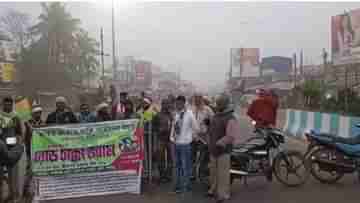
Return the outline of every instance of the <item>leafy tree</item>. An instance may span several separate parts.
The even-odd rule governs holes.
[[[71,72],[79,78],[81,83],[86,78],[89,80],[93,78],[98,75],[98,72],[99,62],[97,58],[99,51],[98,52],[99,43],[94,39],[89,36],[89,33],[83,30],[80,30],[80,32],[76,34],[75,38],[76,38],[75,54],[74,55],[73,63],[77,68],[72,67]]]
[[[48,47],[49,51],[48,60],[49,64],[53,64],[57,65],[61,63],[66,64],[73,51],[73,47],[76,40],[75,37],[75,33],[79,30],[80,20],[72,17],[70,13],[66,9],[65,3],[56,2],[48,3],[41,2],[42,9],[42,13],[39,17],[39,22],[31,28],[32,33],[48,40],[50,45]]]
[[[321,84],[319,81],[315,80],[306,80],[302,87],[302,92],[305,99],[305,105],[309,107],[313,107],[318,104],[317,103],[316,101],[319,101],[321,97]]]
[[[23,52],[25,47],[29,46],[32,38],[31,35],[28,30],[30,27],[30,19],[28,14],[24,13],[14,10],[8,10],[6,14],[0,18],[0,26],[5,32],[13,42],[15,51],[15,57],[13,58],[20,59],[16,56],[21,56],[22,52]]]

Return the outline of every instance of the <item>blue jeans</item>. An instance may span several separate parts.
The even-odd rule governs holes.
[[[190,180],[192,171],[191,146],[190,144],[176,144],[175,148],[176,162],[176,190],[184,191],[189,190],[190,190]]]

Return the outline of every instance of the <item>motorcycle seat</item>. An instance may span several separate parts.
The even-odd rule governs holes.
[[[328,133],[315,133],[316,136],[330,138],[332,142],[337,143],[339,143],[351,145],[356,145],[360,144],[360,135],[359,135],[352,137],[346,138],[338,136],[334,134]]]
[[[333,141],[337,143],[339,143],[351,145],[356,145],[360,144],[360,135],[358,135],[356,136],[347,138],[339,137],[338,136],[333,138]]]
[[[266,141],[257,137],[252,137],[254,138],[251,138],[243,144],[241,144],[233,146],[232,152],[237,153],[243,153],[258,146],[264,145]]]

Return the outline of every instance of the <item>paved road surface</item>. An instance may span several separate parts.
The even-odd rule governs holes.
[[[315,180],[311,179],[303,186],[299,188],[288,188],[275,181],[271,183],[268,183],[261,177],[248,180],[248,187],[238,182],[236,182],[232,189],[233,197],[229,202],[244,203],[318,203],[322,202],[327,203],[338,203],[342,202],[351,203],[358,203],[360,198],[360,184],[356,182],[356,178],[353,176],[346,177],[336,185],[324,185],[319,183]],[[212,200],[206,199],[203,195],[205,191],[201,186],[195,186],[193,192],[185,195],[175,195],[168,193],[172,190],[171,185],[154,185],[145,187],[143,195],[138,196],[134,195],[118,195],[94,197],[62,200],[50,201],[46,203],[118,203],[122,202],[135,203],[200,203],[215,202]],[[289,138],[286,145],[289,148],[304,149],[305,146],[300,142]],[[251,129],[245,119],[241,119],[241,128],[244,133],[250,131]]]

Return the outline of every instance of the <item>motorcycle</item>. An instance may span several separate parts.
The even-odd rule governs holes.
[[[360,134],[353,137],[348,138],[344,138],[328,133],[320,133],[315,130],[311,130],[305,133],[305,136],[309,144],[308,143],[307,151],[305,155],[310,172],[313,177],[322,183],[327,184],[333,184],[337,182],[346,174],[355,173],[357,172],[359,182],[360,180]],[[356,127],[360,129],[360,124],[357,124]]]
[[[209,153],[208,144],[205,138],[199,137],[199,138],[196,155],[194,158],[194,165],[193,163],[194,169],[193,168],[194,174],[194,176],[196,181],[203,184],[208,185],[209,183],[210,170],[208,166],[210,161],[210,157]]]
[[[232,183],[237,179],[243,179],[245,184],[247,184],[247,177],[265,176],[268,181],[273,181],[273,173],[278,181],[287,186],[292,187],[300,186],[306,182],[309,174],[306,167],[304,158],[302,153],[292,150],[284,150],[281,145],[286,141],[283,133],[281,130],[274,128],[256,128],[254,132],[254,136],[245,142],[245,144],[234,146],[231,155],[230,183]],[[204,141],[203,144],[199,151],[200,156],[197,167],[197,178],[200,182],[207,183],[210,172],[208,167],[209,161],[209,154],[207,145]],[[294,175],[297,180],[293,181],[289,180],[289,175]],[[304,169],[304,173],[299,173],[300,169]],[[256,122],[251,122],[255,126]]]
[[[306,182],[308,175],[307,169],[305,163],[304,158],[301,152],[292,150],[283,150],[282,145],[285,141],[285,137],[283,132],[279,129],[267,127],[255,127],[255,136],[251,138],[244,144],[234,147],[231,154],[231,168],[230,172],[231,176],[231,183],[236,179],[244,179],[244,183],[247,184],[247,178],[257,176],[265,176],[268,181],[271,182],[274,174],[279,182],[287,186],[292,187],[300,186]],[[289,175],[294,175],[294,178],[289,179]],[[300,173],[300,169],[304,169],[304,173]],[[251,123],[256,126],[256,122],[254,121]]]

